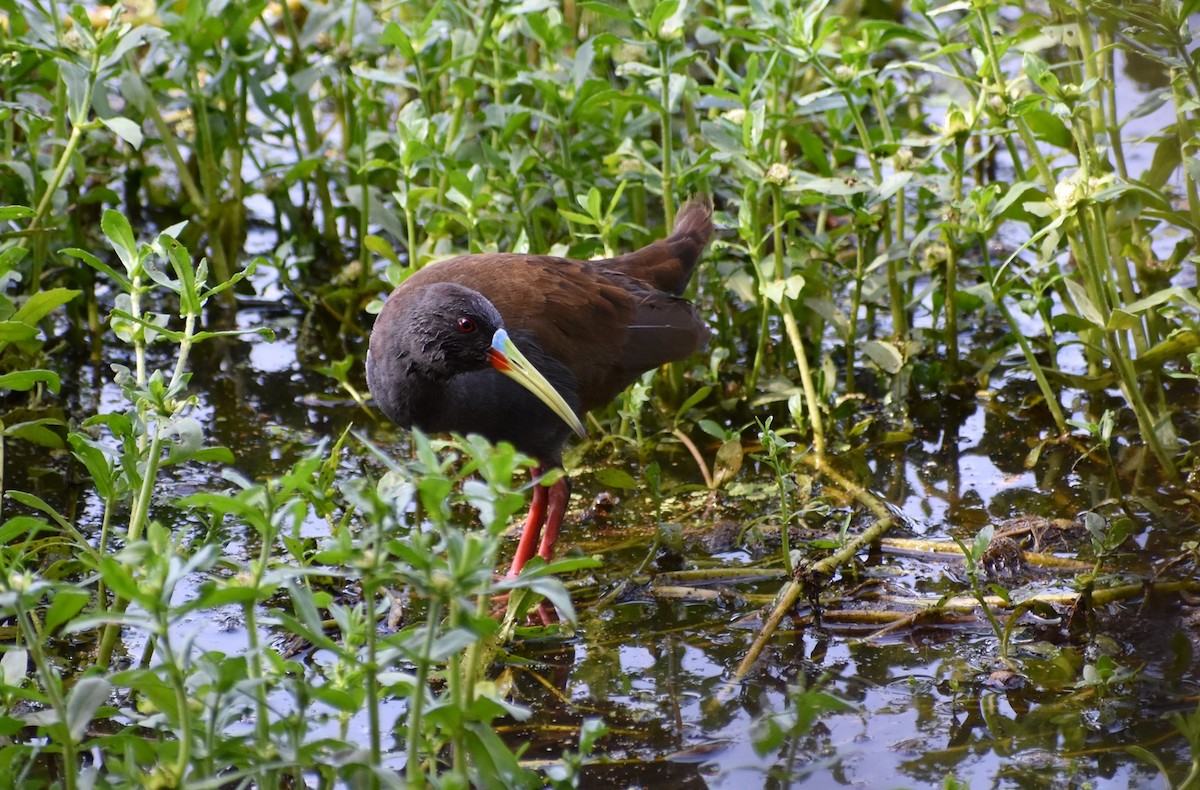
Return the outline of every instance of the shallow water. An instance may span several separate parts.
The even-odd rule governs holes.
[[[750,462],[704,516],[688,515],[681,549],[649,555],[651,570],[750,566],[767,568],[768,578],[693,587],[727,593],[712,599],[667,597],[652,583],[627,589],[608,607],[587,606],[644,562],[654,547],[653,506],[637,492],[609,492],[618,500],[606,517],[569,522],[559,549],[601,556],[604,566],[576,601],[583,613],[573,637],[520,643],[513,651],[533,664],[513,669],[515,697],[535,712],[532,720],[502,729],[512,744],[529,743],[525,760],[552,760],[576,743],[579,725],[587,718],[602,717],[610,729],[598,748],[603,761],[586,769],[584,786],[697,787],[938,787],[951,774],[973,787],[1143,786],[1159,782],[1156,769],[1131,757],[1124,747],[1138,743],[1156,754],[1179,779],[1190,757],[1168,721],[1171,713],[1189,711],[1198,667],[1189,656],[1184,670],[1172,665],[1170,634],[1196,638],[1176,601],[1142,611],[1137,601],[1104,609],[1106,620],[1090,638],[1074,644],[1056,624],[1030,625],[1013,639],[1028,682],[1020,689],[997,688],[989,678],[1000,666],[996,640],[982,619],[916,625],[873,640],[866,637],[877,628],[836,619],[813,623],[804,607],[774,637],[746,679],[731,685],[729,679],[762,625],[762,606],[738,598],[743,594],[772,595],[782,581],[769,575],[779,551],[768,524],[744,546],[718,535],[761,516],[775,484],[768,470]],[[891,536],[970,540],[981,526],[1029,516],[1064,520],[1059,551],[1070,557],[1088,542],[1079,527],[1081,512],[1112,512],[1107,480],[1070,445],[1048,448],[1033,469],[1024,469],[1030,420],[1040,419],[1037,408],[1023,406],[1030,384],[996,375],[989,390],[959,396],[951,403],[913,405],[913,439],[901,444],[872,444],[864,455],[841,461],[865,473],[870,487],[901,516]],[[315,368],[340,351],[338,339],[319,341],[283,309],[255,306],[239,314],[241,326],[272,325],[279,335],[272,344],[257,339],[213,345],[196,363],[193,383],[212,442],[230,446],[242,473],[255,479],[280,472],[322,438],[336,437],[351,420],[378,444],[404,452],[402,432],[370,418]],[[961,560],[890,550],[866,553],[828,587],[829,610],[892,609],[969,591]],[[765,716],[790,712],[796,684],[825,689],[853,707],[827,714],[764,753],[757,752],[755,731]],[[1178,512],[1170,526],[1143,512],[1137,543],[1127,544],[1118,564],[1144,573],[1169,558],[1180,540],[1197,537],[1197,524]],[[1136,681],[1100,695],[1071,687],[1083,661],[1093,661],[1102,649],[1126,667],[1145,667]],[[245,641],[236,609],[179,627],[205,629],[210,647],[235,654]],[[578,514],[603,490],[588,466],[626,462],[584,455],[576,472],[572,512]],[[1071,590],[1072,573],[1027,573],[1005,582],[1015,593]],[[217,483],[212,470],[174,469],[165,498]],[[694,482],[698,476],[686,455],[659,457],[668,479]],[[230,535],[225,552],[234,560],[253,551],[253,538]],[[815,518],[793,540],[826,537],[834,522]],[[691,509],[695,495],[665,506],[668,520]],[[314,519],[303,531],[314,538],[324,534],[325,524]]]
[[[526,761],[552,761],[576,745],[582,721],[602,717],[609,729],[584,777],[585,787],[940,787],[949,775],[972,787],[1140,787],[1162,783],[1155,768],[1125,751],[1136,744],[1155,754],[1178,781],[1191,757],[1168,719],[1195,709],[1197,660],[1179,646],[1197,642],[1190,608],[1174,599],[1106,606],[1093,630],[1071,636],[1062,622],[1025,621],[1013,636],[1014,656],[1026,682],[1014,689],[997,682],[998,642],[981,616],[938,618],[871,638],[883,624],[861,624],[845,613],[914,609],[970,590],[961,560],[895,548],[863,553],[825,588],[821,618],[803,603],[770,641],[765,652],[743,681],[730,680],[762,626],[765,602],[782,586],[777,525],[762,517],[776,511],[775,479],[767,466],[748,458],[738,477],[713,499],[692,490],[672,497],[671,487],[701,482],[692,459],[663,445],[664,520],[683,519],[682,544],[672,551],[657,548],[654,505],[643,492],[605,491],[593,470],[618,465],[640,480],[637,461],[591,450],[568,455],[574,482],[572,513],[558,550],[598,556],[604,565],[573,596],[582,616],[573,636],[517,643],[512,651],[532,664],[511,668],[514,696],[534,711],[530,721],[501,728],[510,744],[527,744]],[[910,403],[911,436],[904,441],[871,441],[834,464],[855,475],[899,516],[888,537],[970,541],[982,526],[1012,527],[1015,519],[1037,519],[1044,551],[1086,559],[1090,554],[1081,514],[1119,515],[1104,467],[1081,460],[1081,444],[1049,445],[1029,469],[1027,436],[1051,434],[1031,383],[998,367],[986,388]],[[197,346],[192,384],[209,442],[231,448],[239,472],[253,480],[281,473],[323,439],[334,439],[352,422],[379,446],[406,453],[404,433],[354,404],[333,380],[314,371],[363,343],[301,316],[267,270],[236,319],[240,327],[271,326],[277,338],[210,342]],[[1193,512],[1159,502],[1137,513],[1137,534],[1110,564],[1146,578],[1200,534]],[[759,752],[763,720],[794,711],[798,687],[823,689],[849,704]],[[247,643],[240,611],[234,607],[188,618],[175,628],[180,637],[203,630],[206,648],[236,655]],[[827,511],[813,511],[792,534],[794,548],[833,535],[852,508],[833,491],[799,487],[793,496],[827,497]],[[166,469],[159,502],[224,484],[213,467],[180,466]],[[1025,570],[1000,581],[1014,596],[1074,590],[1074,572]],[[1082,666],[1104,654],[1140,674],[1103,691],[1074,686]],[[757,579],[662,585],[657,572],[744,566],[764,569]],[[101,409],[119,407],[121,393],[99,372],[72,382],[67,396]],[[242,565],[257,552],[256,535],[224,535],[224,557]],[[51,471],[15,485],[50,498],[61,493],[64,480]],[[645,564],[648,583],[624,587],[611,604],[591,606]],[[604,517],[578,517],[601,494],[616,499]],[[1078,417],[1104,403],[1079,397],[1065,401]],[[859,408],[886,427],[895,421],[866,399]],[[314,517],[301,528],[304,537],[321,538],[328,526]],[[344,475],[356,476],[361,458],[343,460]],[[144,643],[131,633],[125,647],[135,656]],[[392,744],[391,764],[402,767],[402,744]],[[97,504],[84,497],[82,523]],[[869,522],[856,513],[850,535]],[[318,651],[305,659],[319,665],[325,660]],[[387,714],[404,715],[398,702]]]
[[[510,667],[514,697],[534,712],[531,720],[501,727],[510,744],[529,744],[523,758],[536,765],[576,746],[581,722],[599,716],[609,728],[583,778],[586,787],[940,787],[951,774],[971,787],[1158,786],[1158,771],[1125,750],[1135,744],[1158,756],[1176,781],[1184,776],[1191,757],[1169,717],[1194,710],[1197,678],[1195,612],[1176,598],[1101,606],[1091,629],[1071,634],[1064,623],[1069,606],[1058,605],[1059,620],[1026,618],[1011,640],[1024,683],[1012,688],[992,674],[1001,669],[997,640],[983,618],[967,613],[915,623],[872,637],[884,625],[859,622],[855,614],[927,607],[943,596],[970,595],[962,560],[893,546],[863,553],[824,589],[820,615],[801,602],[743,681],[730,680],[763,624],[766,602],[782,586],[777,525],[768,516],[777,509],[774,476],[750,457],[737,478],[713,499],[693,488],[700,478],[689,456],[664,447],[654,459],[664,467],[664,520],[682,520],[682,542],[669,551],[656,544],[654,505],[642,491],[605,491],[593,471],[616,465],[641,478],[637,461],[592,450],[570,454],[574,485],[571,514],[558,552],[600,556],[602,567],[574,584],[580,625],[572,636],[519,642],[511,650],[530,664]],[[985,389],[910,404],[911,437],[901,442],[869,441],[834,465],[856,476],[899,517],[888,537],[970,541],[981,526],[1037,526],[1041,551],[1085,560],[1091,555],[1082,514],[1119,515],[1105,468],[1081,460],[1081,445],[1050,445],[1027,470],[1028,435],[1050,435],[1030,383],[1000,368]],[[304,320],[284,296],[280,301],[248,300],[236,319],[241,327],[272,326],[278,337],[200,344],[192,384],[209,442],[231,448],[238,471],[253,480],[279,474],[323,439],[337,438],[351,421],[379,446],[406,453],[404,433],[353,404],[335,382],[314,369],[362,345]],[[1200,533],[1194,512],[1149,495],[1136,515],[1137,533],[1105,567],[1147,579]],[[849,704],[849,709],[825,713],[760,752],[764,718],[794,712],[798,687],[823,689]],[[234,607],[191,616],[175,628],[180,637],[203,631],[205,648],[236,655],[247,644],[240,609]],[[829,539],[853,510],[834,490],[816,488],[827,509],[813,509],[791,536],[803,556],[819,556],[806,542]],[[167,469],[158,495],[160,519],[177,512],[164,505],[193,491],[225,486],[217,468],[186,465]],[[1027,568],[999,581],[1013,596],[1073,591],[1077,572]],[[79,376],[66,395],[83,403],[118,408],[121,395],[104,374]],[[1103,690],[1075,685],[1083,667],[1105,655],[1137,675]],[[756,578],[677,582],[664,572],[745,567],[764,571]],[[9,485],[53,498],[62,494],[65,480],[52,468]],[[257,552],[257,536],[226,532],[223,556],[241,566]],[[603,516],[579,517],[600,494],[615,499]],[[301,528],[304,537],[323,538],[327,525],[314,517]],[[84,496],[78,521],[85,524],[98,505]],[[642,565],[648,570],[643,583],[619,586]],[[346,478],[359,474],[360,458],[342,461]],[[143,639],[130,631],[125,648],[137,656]],[[402,745],[393,743],[390,765],[403,766]],[[869,523],[859,512],[850,520],[850,535]],[[614,601],[597,607],[598,598],[619,589]],[[399,718],[404,712],[399,702],[384,713]],[[185,599],[197,590],[184,584],[177,594]],[[1089,401],[1072,402],[1081,416]],[[863,401],[861,414],[880,408]],[[321,665],[318,651],[304,659]]]
[[[512,650],[533,663],[512,668],[514,695],[535,713],[529,721],[502,727],[511,744],[529,744],[525,760],[552,761],[576,744],[581,722],[599,716],[610,728],[583,778],[586,787],[940,787],[951,774],[970,787],[1160,786],[1158,770],[1126,751],[1137,744],[1157,756],[1177,782],[1192,759],[1169,716],[1194,711],[1198,674],[1194,610],[1177,599],[1108,605],[1089,631],[1071,634],[1062,622],[1026,619],[1012,642],[1026,683],[1013,689],[1003,682],[997,640],[982,617],[935,618],[871,638],[882,625],[857,622],[849,613],[915,609],[970,590],[961,559],[895,548],[863,553],[826,588],[822,617],[799,606],[743,681],[730,680],[762,626],[765,604],[742,596],[771,596],[782,586],[774,477],[767,466],[748,458],[738,477],[708,503],[705,494],[681,493],[665,502],[666,521],[684,520],[679,549],[657,548],[654,505],[643,492],[605,491],[593,470],[614,465],[641,479],[637,461],[587,449],[574,457],[572,514],[559,550],[600,556],[604,565],[575,594],[580,626],[570,637],[524,641]],[[984,525],[1013,528],[1015,519],[1035,518],[1046,552],[1085,559],[1091,555],[1082,515],[1120,516],[1106,468],[1080,459],[1086,443],[1048,445],[1029,469],[1027,437],[1052,433],[1030,381],[999,366],[979,389],[906,403],[911,435],[890,441],[882,433],[903,423],[895,411],[864,399],[859,410],[877,420],[865,448],[834,460],[878,496],[899,517],[890,537],[970,541]],[[235,319],[240,328],[272,327],[277,338],[210,341],[195,349],[192,386],[208,442],[231,448],[237,470],[252,480],[280,474],[322,440],[337,438],[351,422],[382,447],[405,452],[402,432],[354,404],[334,381],[315,370],[364,347],[362,338],[303,314],[269,266],[261,268]],[[1158,497],[1149,483],[1146,500],[1134,502],[1137,531],[1108,568],[1147,579],[1200,534],[1194,512]],[[763,719],[794,712],[800,688],[820,688],[848,703],[760,752]],[[121,408],[121,395],[104,366],[90,366],[78,349],[70,368],[87,372],[65,386],[65,398],[84,414]],[[830,538],[847,516],[853,535],[868,522],[828,488],[808,491],[798,475],[796,496],[827,497],[828,516],[814,510],[792,539],[807,557],[806,542]],[[239,609],[232,607],[184,620],[179,635],[204,630],[206,648],[235,655],[247,642]],[[29,477],[6,482],[52,499],[71,489],[61,466],[23,458],[15,445],[7,461]],[[165,471],[158,517],[171,518],[170,499],[223,484],[215,468],[184,466]],[[1000,582],[1014,595],[1073,591],[1077,572],[1026,569]],[[663,585],[657,572],[743,566],[765,570],[757,579]],[[1103,688],[1075,686],[1081,667],[1104,656],[1139,672],[1131,681]],[[663,447],[657,460],[671,486],[700,483],[691,458]],[[1078,393],[1063,399],[1077,419],[1102,413],[1109,396]],[[223,555],[238,564],[256,552],[255,535],[226,534]],[[628,586],[607,606],[589,607],[645,563],[651,575],[646,584]],[[600,494],[617,499],[606,518],[577,516]],[[253,232],[247,253],[268,254],[278,241],[266,232]],[[1128,448],[1135,429],[1119,425],[1118,463],[1135,465]],[[1162,128],[1164,120],[1151,114],[1126,127],[1130,137]],[[77,521],[98,523],[98,503],[83,496]],[[321,538],[328,527],[315,517],[303,526],[302,537]],[[963,345],[983,347],[988,327],[976,327]],[[1130,147],[1129,162],[1144,167],[1151,149]],[[356,475],[361,459],[348,459],[343,474]],[[135,655],[143,644],[131,633],[125,647]],[[1194,393],[1181,388],[1180,402],[1195,404]],[[328,658],[317,652],[305,659],[319,665]],[[391,762],[402,766],[399,744]]]

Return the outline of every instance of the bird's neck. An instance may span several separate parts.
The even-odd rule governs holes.
[[[420,355],[404,353],[393,363],[392,368],[398,375],[393,376],[390,381],[368,382],[381,410],[396,424],[406,428],[418,427],[424,430],[434,430],[429,424],[431,415],[435,412],[449,376],[442,365],[428,364]],[[375,372],[374,366],[368,372],[369,380]]]

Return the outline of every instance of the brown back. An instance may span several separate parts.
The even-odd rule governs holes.
[[[710,199],[691,199],[680,208],[673,235],[636,251],[611,259],[584,262],[548,256],[495,253],[460,256],[428,266],[409,277],[399,288],[406,289],[438,282],[456,282],[480,292],[495,306],[519,346],[523,335],[531,335],[546,353],[562,361],[575,375],[583,408],[589,410],[606,404],[646,370],[690,355],[707,341],[709,332],[690,303],[680,297],[712,232]]]

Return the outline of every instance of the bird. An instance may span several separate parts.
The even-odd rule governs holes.
[[[581,417],[591,410],[606,405],[646,371],[690,356],[706,344],[711,333],[695,307],[682,295],[713,232],[711,197],[699,194],[680,206],[671,234],[640,249],[611,258],[586,261],[537,254],[485,253],[462,255],[424,266],[405,278],[388,296],[371,330],[367,358],[367,384],[379,409],[397,425],[430,433],[479,434],[494,443],[506,441],[535,460],[534,477],[539,480],[547,469],[561,468],[563,448],[571,433],[587,436]],[[534,485],[529,512],[508,575],[515,578],[535,553],[550,562],[570,498],[566,473],[548,486]]]

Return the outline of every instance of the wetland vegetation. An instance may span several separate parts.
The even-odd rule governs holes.
[[[383,2],[132,0],[120,6],[0,0],[0,772],[15,787],[558,787],[619,786],[1200,787],[1198,683],[1200,329],[1196,269],[1200,223],[1200,1],[865,2],[481,0]],[[366,396],[362,362],[372,318],[390,288],[417,267],[462,252],[508,250],[596,258],[663,236],[684,197],[712,194],[718,230],[689,292],[714,330],[703,353],[650,373],[588,422],[589,438],[567,449],[575,492],[558,559],[505,579],[511,528],[528,499],[530,460],[475,438],[409,436],[382,421]]]

